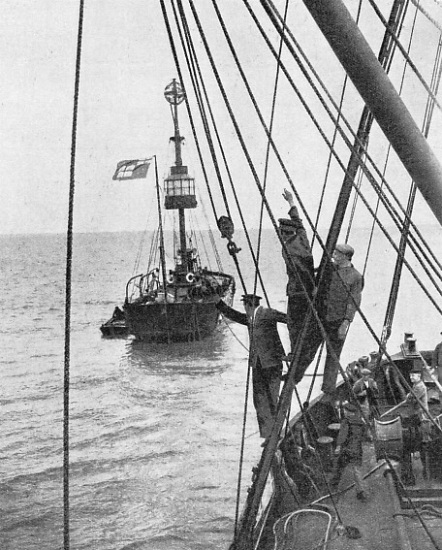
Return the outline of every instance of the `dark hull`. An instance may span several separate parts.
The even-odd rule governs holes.
[[[212,334],[217,327],[220,315],[214,302],[183,302],[179,303],[136,303],[126,304],[124,308],[129,333],[134,335],[138,340],[160,342],[179,342],[200,340]]]
[[[124,337],[128,335],[128,331],[127,326],[125,320],[118,320],[111,318],[107,322],[100,326],[100,329],[102,333],[103,337],[109,338],[113,338]]]
[[[189,342],[203,339],[211,335],[217,329],[220,313],[215,305],[220,297],[230,304],[235,291],[235,285],[233,277],[223,273],[204,270],[200,273],[199,280],[186,280],[183,276],[180,281],[168,283],[166,297],[161,285],[156,293],[146,292],[140,283],[139,275],[129,281],[126,292],[126,299],[123,309],[128,332],[138,340],[161,343],[180,342]]]

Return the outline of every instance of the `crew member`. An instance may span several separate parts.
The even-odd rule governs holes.
[[[284,188],[283,196],[290,206],[289,213],[290,219],[279,219],[279,231],[284,244],[282,248],[282,254],[286,265],[288,280],[286,292],[288,297],[287,312],[287,325],[290,338],[291,352],[288,358],[292,359],[298,336],[301,333],[309,306],[309,297],[311,300],[314,287],[314,264],[309,242],[306,232],[295,205],[292,193]]]
[[[422,368],[418,365],[414,365],[410,373],[410,379],[412,383],[411,392],[407,396],[406,401],[411,404],[413,410],[413,414],[417,416],[420,420],[428,418],[428,395],[426,386],[422,379]]]
[[[354,268],[351,262],[354,252],[354,248],[347,244],[337,244],[332,257],[333,263],[329,268],[329,272],[327,276],[327,287],[321,319],[328,338],[326,360],[323,377],[322,392],[329,394],[333,394],[339,369],[339,359],[350,325],[361,302],[361,294],[364,283],[362,275]]]
[[[375,350],[369,353],[369,355],[370,359],[368,364],[368,368],[373,372],[379,362],[380,356],[379,352],[376,350]]]
[[[226,317],[233,321],[248,326],[250,341],[250,362],[252,369],[253,397],[261,437],[267,440],[271,433],[276,413],[283,365],[282,358],[285,354],[277,329],[277,322],[286,323],[287,319],[286,314],[270,308],[265,308],[259,305],[261,297],[251,294],[246,294],[241,298],[245,309],[245,314],[237,311],[227,305],[220,299],[216,306]]]
[[[378,402],[379,390],[376,382],[371,376],[371,370],[365,367],[360,370],[362,378],[357,381],[353,386],[353,391],[360,404],[363,414],[366,420],[371,421],[373,417],[379,417]]]
[[[415,364],[410,373],[410,379],[412,383],[411,391],[408,394],[403,404],[408,404],[411,410],[409,416],[404,418],[404,424],[403,453],[401,465],[401,479],[405,485],[415,485],[416,481],[412,466],[411,453],[419,450],[423,468],[424,477],[426,477],[426,449],[422,444],[427,438],[429,428],[428,413],[428,398],[427,389],[422,379],[422,366]]]
[[[159,286],[159,280],[158,278],[159,274],[159,270],[160,269],[156,268],[155,269],[151,271],[149,275],[148,288],[148,292],[154,294],[158,292]]]
[[[361,471],[363,455],[362,443],[365,430],[364,424],[358,406],[352,403],[347,402],[343,404],[344,416],[342,419],[340,428],[336,443],[335,452],[337,456],[337,460],[334,467],[334,472],[330,483],[333,490],[337,490],[343,473],[347,465],[351,467],[356,488],[356,495],[358,499],[364,502],[368,497],[364,480]]]
[[[297,384],[302,378],[305,371],[313,360],[319,347],[324,340],[324,331],[327,338],[327,353],[323,376],[322,391],[327,394],[329,400],[333,400],[339,366],[339,359],[349,327],[361,302],[361,295],[364,283],[362,275],[354,268],[351,261],[355,250],[348,244],[337,244],[333,253],[332,260],[326,270],[323,281],[318,289],[319,295],[315,297],[315,303],[322,328],[318,324],[316,315],[311,315],[307,330],[307,338],[304,338],[293,382]]]

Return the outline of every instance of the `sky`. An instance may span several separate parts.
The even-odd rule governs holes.
[[[173,128],[169,107],[163,96],[164,89],[177,74],[159,4],[157,0],[85,0],[75,178],[74,226],[75,232],[134,231],[155,227],[157,218],[152,210],[154,183],[152,170],[146,180],[116,182],[111,179],[117,162],[124,159],[157,156],[160,177],[164,176],[173,160],[173,152],[169,143]],[[60,233],[66,231],[67,222],[76,48],[79,2],[47,0],[3,0],[0,24],[0,55],[2,70],[0,85],[0,130],[2,149],[0,164],[2,179],[0,202],[0,233]],[[319,192],[313,184],[323,179],[326,150],[297,103],[286,94],[287,86],[282,80],[278,90],[275,124],[279,124],[279,142],[295,182],[301,187],[308,209],[316,209]],[[238,45],[238,52],[259,97],[265,102],[267,119],[270,113],[275,71],[274,61],[264,59],[262,46],[252,38],[250,19],[235,0],[224,0],[221,5],[226,20],[233,21],[232,33]],[[311,18],[300,2],[291,3],[289,14],[312,62],[325,71],[328,83],[338,101],[343,81],[323,39],[313,34]],[[238,153],[236,187],[245,207],[244,214],[249,227],[258,227],[259,199],[249,173],[241,172]],[[253,154],[262,177],[267,143],[257,135],[248,106],[244,105],[241,122],[246,137],[254,143]],[[188,137],[183,153],[185,162],[195,169],[201,197],[205,189],[184,107],[180,112],[184,136]],[[277,217],[285,215],[286,205],[281,196],[284,181],[274,168],[269,186],[269,199]],[[229,74],[232,61],[216,36],[216,29],[208,26],[219,66]],[[428,70],[434,60],[425,41],[416,45],[415,56]],[[442,9],[439,2],[427,0],[424,5],[438,21],[442,21]],[[430,138],[437,156],[442,159],[440,134],[436,129]],[[240,80],[234,77],[225,83],[239,99]],[[356,99],[347,114],[356,122],[362,108]],[[195,0],[198,7],[204,6],[203,16],[210,22],[209,0]],[[412,102],[423,95],[420,89],[411,87],[407,91]],[[420,204],[421,216],[431,222],[435,222],[427,206]],[[227,144],[233,134],[232,125],[226,125],[224,139]],[[212,105],[215,113],[222,113],[221,98]],[[219,192],[215,199],[220,214],[223,207]],[[438,38],[433,28],[427,36],[428,40]],[[331,212],[333,201],[326,201],[324,208]],[[356,0],[348,0],[349,7],[354,10]],[[284,2],[278,0],[277,4],[282,11]],[[369,223],[362,214],[360,223]],[[270,221],[265,218],[264,225],[270,227]],[[251,5],[258,8],[259,2],[255,0]]]

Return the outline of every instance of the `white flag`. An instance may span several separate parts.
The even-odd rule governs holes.
[[[122,161],[117,164],[117,167],[112,179],[115,180],[127,180],[145,178],[147,174],[152,158],[147,159],[129,160]]]

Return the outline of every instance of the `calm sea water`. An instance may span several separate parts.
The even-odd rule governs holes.
[[[75,237],[72,305],[70,411],[70,524],[71,548],[102,550],[143,549],[226,549],[231,541],[235,515],[239,453],[243,417],[247,358],[247,335],[244,327],[221,324],[215,336],[202,342],[169,346],[139,344],[129,339],[103,340],[98,327],[123,300],[126,280],[132,275],[140,241],[140,233],[79,235]],[[1,337],[0,530],[0,549],[51,550],[62,548],[63,506],[62,475],[65,237],[57,235],[1,236]],[[414,330],[422,349],[436,344],[442,324],[437,313],[428,305],[410,277],[406,275],[390,346],[395,352],[404,330]],[[381,329],[393,259],[381,238],[367,269],[363,305],[376,330]],[[269,232],[264,243],[262,270],[273,307],[284,310],[286,278],[278,246]],[[253,407],[249,398],[243,483],[246,487],[260,450]],[[343,363],[377,347],[359,319],[352,328],[343,355]],[[440,259],[441,232],[433,229],[429,236]],[[250,292],[254,280],[249,260],[242,264]],[[233,264],[223,249],[224,270],[234,273]],[[361,230],[352,244],[362,243],[367,233]],[[304,380],[300,392],[307,391],[308,379]],[[285,345],[288,340],[283,327],[280,331]]]

